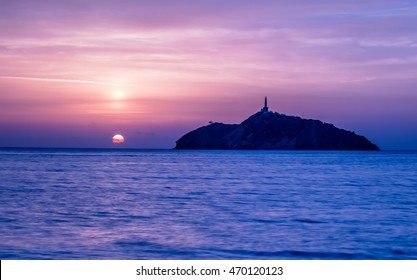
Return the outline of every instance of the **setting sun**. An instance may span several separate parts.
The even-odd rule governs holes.
[[[113,136],[112,141],[115,144],[119,144],[124,142],[124,137],[122,135],[118,134],[117,134]]]

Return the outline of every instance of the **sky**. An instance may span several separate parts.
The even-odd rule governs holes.
[[[285,114],[320,120],[365,136],[382,149],[417,150],[417,1],[346,1],[212,0],[208,1],[132,0],[36,0],[1,0],[0,17],[0,147],[45,147],[112,148],[112,135],[122,134],[126,141],[116,147],[131,148],[174,148],[176,140],[189,131],[213,121],[238,124],[262,108],[264,96],[268,96],[270,110]]]

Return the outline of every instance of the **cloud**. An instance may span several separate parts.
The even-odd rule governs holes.
[[[237,121],[246,114],[241,110],[229,107],[240,99],[239,107],[249,112],[255,98],[267,94],[292,105],[288,112],[296,114],[296,106],[314,116],[314,110],[318,115],[324,106],[312,101],[315,96],[325,93],[318,101],[324,104],[326,99],[343,96],[349,88],[349,94],[360,100],[364,96],[394,96],[400,93],[408,96],[403,102],[408,103],[414,100],[406,94],[414,92],[414,88],[398,86],[416,79],[417,18],[415,14],[416,4],[388,1],[272,1],[217,0],[209,1],[125,1],[85,0],[61,1],[57,0],[19,1],[3,0],[0,15],[0,89],[7,89],[0,92],[1,119],[20,118],[68,122],[93,121],[132,123],[161,122],[171,120],[174,126],[193,124],[214,115]],[[117,104],[110,98],[113,91],[125,91],[127,98]],[[375,98],[373,102],[382,106],[388,101]],[[337,98],[332,106],[337,109]],[[156,112],[161,107],[165,113]],[[54,108],[42,110],[50,105]],[[374,86],[383,83],[384,87]]]
[[[5,79],[20,80],[33,81],[48,82],[67,83],[71,83],[88,84],[101,85],[120,86],[120,85],[112,83],[94,81],[80,80],[59,79],[42,78],[34,77],[27,77],[7,76],[0,76],[0,79]],[[122,86],[126,86],[125,84]]]

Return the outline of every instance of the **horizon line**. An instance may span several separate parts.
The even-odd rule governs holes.
[[[183,151],[276,151],[299,152],[417,152],[417,149],[413,150],[408,149],[402,150],[398,149],[394,149],[384,150],[382,149],[378,151],[372,150],[373,151],[361,150],[247,150],[221,149],[215,150],[217,149],[176,149]],[[0,147],[0,149],[76,149],[85,150],[89,149],[104,150],[177,150],[172,148],[123,148],[121,147],[115,148],[85,147],[31,147]]]

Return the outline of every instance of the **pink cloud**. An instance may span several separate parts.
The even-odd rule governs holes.
[[[212,120],[236,123],[260,108],[253,104],[265,95],[269,96],[276,111],[347,124],[352,128],[363,127],[364,118],[370,119],[367,128],[376,127],[390,119],[398,119],[399,123],[415,116],[415,110],[407,104],[417,104],[413,94],[417,63],[415,54],[416,38],[414,11],[417,7],[381,1],[368,1],[364,3],[326,1],[318,2],[306,1],[216,1],[3,1],[0,15],[0,119],[2,123],[23,123],[80,125],[91,122],[110,127],[120,125],[133,132],[136,125],[144,133],[159,134],[153,128],[181,127],[184,131]],[[386,114],[386,107],[394,101],[396,107],[395,114]],[[118,92],[122,97],[118,99],[113,96]]]

